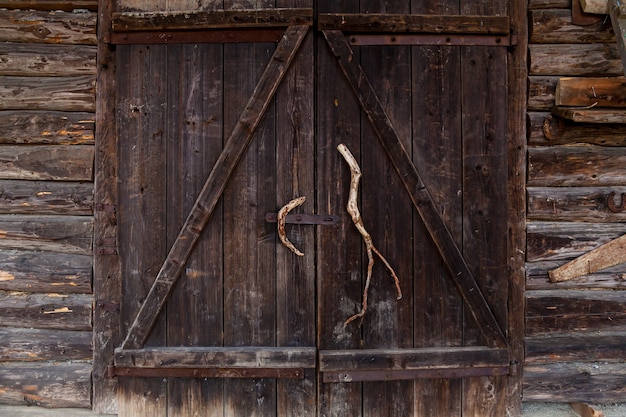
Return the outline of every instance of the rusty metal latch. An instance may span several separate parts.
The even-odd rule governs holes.
[[[341,219],[337,216],[332,215],[310,214],[288,214],[285,219],[285,222],[291,224],[314,225],[323,225],[327,226],[337,224]],[[266,213],[265,218],[266,222],[271,223],[277,223],[277,213]]]

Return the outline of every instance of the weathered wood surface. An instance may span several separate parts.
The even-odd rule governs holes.
[[[36,215],[0,215],[0,249],[38,250],[65,253],[88,255],[92,254],[93,219],[88,216],[70,216],[50,215],[44,216]]]
[[[0,360],[4,362],[21,362],[62,361],[90,361],[93,353],[91,348],[92,336],[91,331],[71,331],[63,330],[0,328]]]
[[[626,265],[622,264],[606,270],[567,281],[556,283],[549,281],[548,272],[564,264],[566,261],[539,261],[537,262],[531,262],[526,264],[527,273],[526,290],[578,289],[621,290],[626,289]]]
[[[571,9],[572,4],[572,0],[528,0],[528,9],[532,10],[537,9]]]
[[[609,124],[587,123],[575,122],[564,119],[546,112],[533,112],[527,113],[528,139],[528,144],[532,146],[543,146],[562,145],[582,143],[605,146],[613,146],[626,147],[626,125],[622,124]]]
[[[559,282],[572,279],[606,269],[613,266],[626,262],[626,235],[623,235],[602,245],[549,272],[550,281]]]
[[[594,331],[569,334],[559,334],[531,337],[526,338],[526,355],[525,360],[527,364],[535,364],[561,362],[589,361],[612,362],[622,362],[626,343],[626,332],[602,332]]]
[[[3,363],[0,369],[0,384],[3,388],[0,392],[0,400],[3,404],[37,406],[52,408],[90,408],[91,380],[90,376],[91,368],[91,362],[42,362],[40,363]]]
[[[532,111],[551,110],[554,106],[554,102],[556,90],[556,85],[558,81],[559,77],[553,76],[528,76],[529,83],[528,92],[528,110]]]
[[[608,0],[579,0],[583,11],[586,13],[597,14],[609,14]]]
[[[626,212],[614,212],[609,209],[607,203],[609,194],[613,192],[618,199],[621,194],[626,192],[626,186],[615,186],[611,187],[527,187],[528,201],[528,220],[562,221],[611,222],[626,222]]]
[[[93,259],[93,291],[95,300],[100,301],[94,304],[94,315],[93,332],[96,336],[93,340],[93,359],[92,380],[93,384],[92,405],[94,412],[106,414],[117,414],[117,380],[106,377],[107,367],[112,361],[114,348],[121,344],[120,308],[106,308],[107,305],[121,305],[121,268],[119,254],[100,255],[96,253]],[[100,5],[98,23],[98,31],[101,35],[97,48],[97,75],[95,135],[99,138],[95,144],[94,169],[94,201],[104,207],[115,207],[118,203],[118,147],[116,133],[115,75],[116,67],[114,47],[108,44],[107,32],[110,22],[110,13],[113,2],[103,1]],[[117,212],[110,210],[94,210],[94,242],[117,239]]]
[[[96,32],[96,25],[97,13],[87,12],[74,13],[59,11],[48,12],[44,11],[0,10],[0,42],[12,42],[46,44],[73,44],[96,45],[97,41]]]
[[[53,146],[41,145],[30,146],[12,145],[5,145],[0,147],[0,179],[31,180],[91,181],[93,176],[93,165],[94,151],[93,146],[83,145],[57,145]]]
[[[582,362],[560,363],[529,365],[524,368],[524,401],[577,402],[612,403],[626,395],[626,367],[622,364],[595,362],[588,363]]]
[[[319,14],[318,19],[318,29],[323,30],[340,30],[344,32],[381,32],[442,33],[451,34],[455,33],[470,34],[509,34],[509,20],[508,16],[452,15],[439,16],[435,15],[401,14],[389,14],[388,8],[385,14],[370,13],[349,13]]]
[[[602,19],[598,23],[584,26],[572,24],[572,14],[571,9],[553,9],[543,10],[534,10],[530,12],[530,37],[529,42],[533,44],[557,44],[610,43],[615,42],[615,36],[612,31],[610,21]]]
[[[96,46],[70,45],[54,45],[10,43],[0,43],[0,75],[5,76],[63,76],[86,75],[95,75],[96,51]]]
[[[282,27],[296,25],[312,25],[313,15],[313,9],[274,8],[270,9],[230,10],[216,10],[209,12],[176,11],[172,12],[146,12],[112,13],[112,31],[120,31],[172,30],[225,29],[255,28]]]
[[[0,250],[0,290],[32,292],[55,292],[67,294],[72,293],[91,293],[92,263],[91,255],[70,255],[66,253],[40,252],[17,250]]]
[[[84,9],[92,11],[97,11],[98,7],[98,0],[0,0],[0,8],[12,9],[35,10],[41,10],[56,11],[61,10],[69,12],[79,9]]]
[[[92,215],[94,206],[93,201],[93,184],[86,182],[35,181],[27,180],[14,180],[0,180],[0,214],[56,214],[79,215]]]
[[[626,233],[626,226],[622,223],[594,223],[572,222],[529,222],[527,226],[528,239],[527,246],[527,261],[570,260]]]
[[[87,331],[91,330],[93,296],[86,294],[36,294],[0,291],[0,313],[4,326],[46,329],[71,330],[78,330]]]
[[[558,146],[543,148],[529,148],[528,155],[528,186],[606,186],[623,184],[623,179],[626,175],[626,148],[616,147],[604,147],[588,145],[578,146]]]
[[[555,101],[555,106],[579,106],[584,107],[588,106],[607,107],[626,107],[626,79],[623,77],[604,77],[600,78],[592,77],[565,77],[558,80]]]
[[[626,124],[626,109],[621,109],[607,108],[603,109],[597,108],[586,108],[580,109],[565,107],[556,107],[552,109],[552,113],[560,117],[577,122],[589,123],[610,124],[618,123],[621,124]]]
[[[77,112],[35,111],[26,110],[20,111],[5,110],[0,112],[0,144],[44,144],[75,145],[80,144],[89,145],[94,143],[95,116],[93,113]]]
[[[41,110],[62,111],[95,112],[95,78],[91,76],[85,76],[61,77],[42,77],[0,76],[0,110]]]
[[[529,73],[533,75],[546,75],[557,74],[563,76],[619,76],[624,74],[617,45],[609,43],[599,44],[529,44]]]
[[[626,329],[626,295],[620,291],[596,291],[582,290],[578,291],[562,290],[549,290],[545,291],[526,291],[527,310],[526,317],[526,336],[536,336],[562,332],[611,330],[612,331],[622,331]]]

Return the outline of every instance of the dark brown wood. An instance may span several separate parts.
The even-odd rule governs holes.
[[[95,112],[95,80],[93,75],[87,76],[63,77],[17,77],[0,76],[0,110],[37,110],[91,112]]]
[[[514,42],[508,36],[502,35],[485,35],[463,34],[406,34],[402,33],[382,34],[373,34],[367,32],[363,33],[349,34],[350,44],[360,46],[383,45],[417,45],[454,45],[477,46],[509,46]]]
[[[626,146],[626,126],[622,124],[606,124],[575,122],[555,116],[550,113],[542,112],[528,112],[528,139],[529,145],[540,146],[563,145],[567,144],[584,143],[606,146]]]
[[[424,221],[430,233],[447,265],[457,288],[467,303],[488,345],[493,347],[506,345],[503,334],[488,305],[481,293],[472,274],[445,224],[441,218],[432,199],[411,160],[408,156],[384,110],[383,110],[362,69],[353,55],[349,45],[341,33],[336,31],[323,31],[324,35],[333,52],[359,100],[375,131],[411,198],[413,204]]]
[[[312,25],[313,9],[277,8],[270,9],[230,10],[218,10],[207,12],[196,11],[192,12],[148,12],[112,13],[112,31],[175,30],[222,29],[261,28]]]
[[[623,398],[625,391],[624,387],[626,382],[626,370],[623,364],[614,364],[579,362],[567,363],[561,363],[530,365],[525,367],[524,388],[524,401],[531,401],[578,402],[611,403],[617,398]]]
[[[49,181],[5,180],[0,180],[0,213],[5,214],[57,214],[80,215],[91,215],[93,211],[93,185],[89,183]]]
[[[0,241],[0,248],[6,249],[37,250],[88,255],[92,254],[92,237],[93,219],[87,216],[41,216],[19,215],[0,215],[0,228],[4,237]]]
[[[526,263],[527,275],[526,290],[575,289],[620,290],[626,288],[626,283],[623,278],[626,272],[623,265],[610,268],[604,271],[585,276],[569,281],[554,283],[549,280],[548,273],[552,269],[556,268],[565,263],[564,261],[542,261]]]
[[[3,318],[3,324],[7,326],[45,329],[76,330],[87,331],[91,329],[92,299],[91,295],[81,294],[69,294],[65,295],[51,294],[31,294],[0,291],[0,314]]]
[[[623,77],[605,77],[601,78],[577,77],[565,77],[558,80],[555,101],[555,106],[576,106],[585,107],[589,106],[606,107],[626,107],[626,79]]]
[[[2,0],[0,3],[0,8],[12,9],[35,10],[47,10],[52,11],[61,10],[69,12],[79,9],[84,9],[92,11],[97,11],[98,7],[98,0],[65,0],[61,1],[57,0]]]
[[[38,45],[14,43],[0,43],[0,55],[4,58],[0,63],[0,75],[7,76],[59,76],[94,75],[96,70],[96,47],[79,45]]]
[[[0,42],[22,42],[42,44],[74,44],[97,45],[96,26],[97,13],[76,13],[57,11],[56,12],[11,10],[0,10]]]
[[[94,151],[92,146],[82,145],[67,146],[63,145],[53,146],[36,146],[7,145],[0,147],[0,178],[7,179],[48,180],[83,181],[92,180]]]
[[[316,364],[316,348],[312,347],[307,348],[295,347],[254,347],[197,347],[149,348],[132,350],[117,349],[115,353],[115,365],[127,368],[174,368],[178,369],[187,368],[245,368],[249,369],[262,368],[270,369],[289,368],[314,368]]]
[[[111,33],[111,42],[114,44],[182,44],[189,43],[193,44],[202,43],[271,43],[278,42],[284,33],[284,29],[246,29],[228,30],[224,29],[222,30],[186,30],[149,31],[117,32]]]
[[[288,29],[264,73],[255,90],[216,163],[179,235],[155,280],[151,290],[131,327],[123,344],[123,348],[135,348],[143,345],[170,290],[180,274],[185,262],[188,258],[199,235],[209,218],[230,176],[253,137],[253,133],[276,90],[308,29],[306,26],[298,26]]]
[[[110,414],[117,414],[117,381],[107,377],[106,369],[113,359],[114,348],[121,344],[120,310],[103,308],[106,304],[120,305],[122,280],[120,260],[117,255],[103,255],[97,252],[93,259],[93,291],[95,300],[99,301],[94,304],[93,332],[99,336],[93,339],[92,406],[95,413]],[[95,135],[98,139],[95,143],[94,170],[94,200],[97,204],[105,206],[115,206],[118,202],[118,153],[116,131],[116,83],[115,79],[116,67],[115,53],[104,35],[109,29],[112,0],[104,0],[99,3],[98,33],[102,34],[97,51],[97,63],[96,118]],[[94,243],[117,237],[117,211],[96,210],[94,214]]]
[[[350,383],[360,381],[382,385],[388,385],[393,382],[397,383],[403,381],[413,381],[421,379],[443,380],[445,378],[492,377],[507,375],[509,372],[509,364],[496,367],[484,366],[471,366],[463,368],[445,367],[440,368],[431,366],[423,369],[380,370],[369,370],[337,371],[323,372],[322,376],[325,383]]]
[[[304,378],[304,368],[265,368],[261,367],[257,368],[186,368],[164,367],[151,368],[123,367],[113,366],[109,373],[117,377],[156,378],[175,378],[171,383],[177,380],[188,384],[192,381],[178,380],[182,378],[196,380],[200,378],[223,379],[300,379]],[[173,396],[170,391],[170,398]]]
[[[88,255],[69,255],[65,253],[1,250],[0,255],[0,290],[32,292],[56,292],[64,294],[75,293],[91,293],[92,265],[92,258]]]
[[[16,362],[14,363],[4,363],[0,369],[0,386],[4,387],[0,393],[0,400],[3,404],[29,406],[36,406],[54,408],[90,408],[90,382],[91,364],[87,362],[43,362],[27,364]]]
[[[529,83],[528,88],[528,100],[527,104],[528,110],[534,111],[551,110],[554,106],[556,87],[559,77],[553,76],[529,76],[528,79]]]
[[[528,8],[532,10],[533,9],[571,9],[572,0],[529,0],[528,4]]]
[[[620,184],[624,174],[626,158],[626,149],[583,145],[579,146],[558,146],[547,148],[529,148],[528,186],[599,186]]]
[[[345,32],[383,32],[442,33],[453,34],[458,33],[471,34],[509,35],[509,17],[503,16],[439,15],[397,14],[381,14],[373,13],[351,14],[345,13],[325,14],[318,14],[318,30],[339,30]]]
[[[562,221],[612,222],[626,221],[626,213],[622,212],[615,213],[608,209],[607,204],[608,197],[611,192],[615,193],[619,196],[626,191],[626,187],[528,187],[528,220]]]
[[[597,331],[602,330],[621,331],[626,328],[626,309],[624,301],[624,295],[617,291],[580,291],[554,290],[552,291],[527,291],[526,296],[527,309],[526,318],[526,335],[531,336],[538,336],[556,332],[563,332],[582,331],[592,329]]]
[[[613,0],[607,0],[607,7],[612,25],[613,30],[616,35],[616,44],[617,44],[623,68],[622,73],[626,74],[624,68],[626,68],[626,9],[621,2]]]
[[[535,75],[587,76],[616,76],[623,75],[621,62],[617,45],[609,43],[603,44],[559,44],[551,45],[545,44],[537,45],[533,44],[529,45],[529,74]]]
[[[43,111],[0,111],[0,143],[5,144],[56,144],[61,145],[94,144],[94,135],[95,115],[91,113]]]
[[[90,361],[92,357],[91,343],[92,339],[92,333],[88,331],[71,331],[61,330],[0,328],[0,359],[4,362],[26,362],[57,361],[61,358],[67,361]]]
[[[625,352],[626,334],[622,332],[604,332],[595,331],[591,332],[581,332],[573,334],[553,334],[546,336],[526,337],[526,354],[525,359],[527,364],[536,364],[560,362],[590,361],[599,362],[621,362]]]
[[[564,44],[595,43],[611,43],[615,41],[615,36],[611,30],[610,23],[607,19],[601,19],[596,23],[588,25],[577,25],[572,23],[572,11],[567,9],[544,9],[530,11],[530,43],[537,44],[541,43]]]
[[[573,222],[529,222],[527,228],[528,235],[527,250],[527,261],[570,260],[626,233],[626,227],[621,223],[595,223]]]
[[[620,124],[626,124],[626,109],[602,108],[585,108],[581,109],[566,107],[556,107],[552,109],[552,113],[557,116],[576,122],[590,123],[611,124],[617,123]]]

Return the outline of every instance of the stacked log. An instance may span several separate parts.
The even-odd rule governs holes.
[[[72,1],[42,2],[6,0],[0,3],[0,164],[0,403],[16,405],[38,405],[48,407],[91,407],[92,334],[93,198],[93,175],[96,65],[96,1]]]
[[[607,91],[618,93],[613,87],[624,83],[620,56],[609,19],[600,18],[593,24],[582,26],[572,24],[571,0],[530,0],[528,128],[526,334],[526,361],[524,375],[524,400],[560,402],[615,402],[623,399],[626,382],[626,280],[626,265],[622,264],[563,282],[550,282],[548,272],[589,251],[626,233],[626,212],[610,209],[610,203],[621,206],[619,199],[626,190],[626,119],[609,116],[620,113],[609,102],[618,99],[607,95]],[[594,110],[585,114],[593,117],[580,118],[580,110]],[[595,102],[578,101],[583,95]]]

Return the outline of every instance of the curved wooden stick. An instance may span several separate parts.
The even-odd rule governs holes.
[[[277,215],[278,230],[278,234],[280,239],[284,246],[288,248],[298,256],[304,256],[304,254],[295,247],[288,239],[286,235],[285,228],[285,220],[288,213],[293,209],[301,205],[306,201],[306,197],[302,196],[292,200],[280,209]]]
[[[337,149],[344,158],[350,168],[351,174],[351,179],[347,206],[347,210],[351,217],[354,224],[361,235],[365,244],[368,258],[367,276],[363,296],[361,311],[347,319],[344,325],[346,325],[358,318],[363,318],[367,308],[368,293],[374,262],[373,252],[380,258],[392,275],[396,288],[398,300],[402,298],[402,294],[398,277],[393,269],[387,261],[374,245],[372,237],[365,228],[357,205],[359,183],[361,175],[361,171],[356,160],[347,147],[343,144],[338,144]]]

